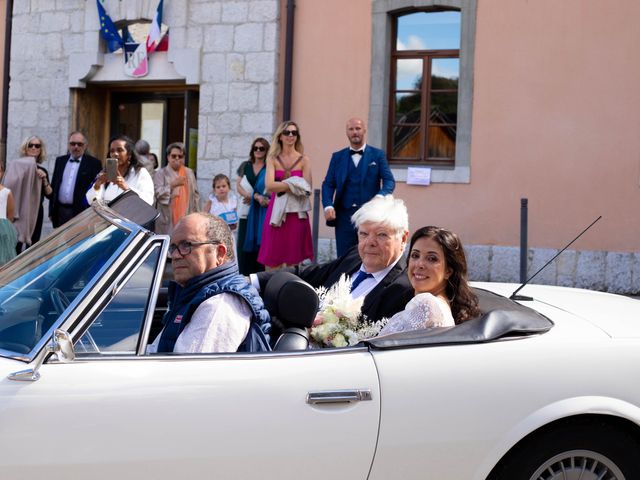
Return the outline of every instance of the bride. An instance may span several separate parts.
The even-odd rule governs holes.
[[[477,298],[470,288],[467,281],[467,267],[465,254],[459,238],[455,233],[440,227],[429,226],[421,228],[414,233],[410,241],[408,267],[408,276],[416,294],[403,311],[394,315],[381,330],[379,335],[383,335],[416,329],[453,326],[479,315],[478,302]]]

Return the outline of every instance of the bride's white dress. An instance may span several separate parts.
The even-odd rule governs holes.
[[[380,331],[379,335],[383,335],[400,332],[435,327],[446,327],[455,325],[450,308],[446,301],[435,296],[429,293],[422,293],[415,296],[406,306],[404,310],[395,314]]]

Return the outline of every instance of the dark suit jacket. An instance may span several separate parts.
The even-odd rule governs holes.
[[[408,279],[403,259],[401,259],[382,280],[378,285],[365,296],[361,312],[371,321],[377,321],[384,317],[389,318],[396,313],[404,309],[406,305],[414,295],[414,291]],[[337,282],[342,274],[352,274],[361,267],[361,260],[356,247],[352,248],[343,256],[331,262],[321,264],[290,268],[286,269],[297,275],[315,288],[322,286],[328,288]],[[257,276],[263,292],[268,280],[274,272],[259,272]]]
[[[383,195],[391,194],[395,187],[395,181],[388,164],[385,153],[381,150],[367,144],[363,155],[360,160],[366,166],[366,173],[362,178],[360,187],[362,196],[367,201],[378,194]],[[352,160],[349,147],[333,153],[324,181],[322,185],[322,202],[323,208],[330,206],[339,206],[348,174],[349,164]]]
[[[84,196],[93,183],[96,177],[102,169],[102,165],[99,159],[85,153],[82,158],[76,179],[73,195],[73,208],[75,216],[88,207]],[[57,208],[59,204],[58,197],[62,181],[63,174],[70,154],[57,157],[56,160],[51,185],[53,190],[53,194],[49,204],[49,215],[54,226],[58,226]]]

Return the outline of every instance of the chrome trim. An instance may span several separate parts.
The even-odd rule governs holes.
[[[102,294],[93,298],[87,306],[81,319],[82,308],[73,318],[69,317],[63,324],[63,326],[69,326],[74,342],[80,338],[79,332],[84,330],[85,325],[94,321],[97,316],[103,311],[109,301],[121,290],[137,269],[157,247],[153,243],[159,243],[158,239],[165,240],[166,248],[168,248],[168,236],[162,235],[144,238],[142,243],[132,242],[127,250],[121,254],[121,256],[116,263],[112,265],[113,273],[109,279],[105,279]],[[155,309],[155,296],[152,301],[146,305],[147,317],[149,312],[154,313],[148,308],[152,302]],[[144,318],[142,323],[146,322],[148,317]],[[82,358],[94,358],[83,355]],[[163,253],[161,249],[159,256]],[[151,244],[151,248],[146,248]]]
[[[146,316],[144,320],[138,346],[137,355],[142,356],[146,354],[146,349],[149,342],[149,336],[157,303],[158,296],[167,259],[167,255],[170,237],[166,235],[158,235],[151,238],[148,243],[160,243],[160,256],[156,266],[154,281],[150,290],[150,301],[147,306]],[[149,250],[150,254],[155,245],[151,245]]]
[[[308,393],[306,399],[306,403],[312,405],[342,403],[350,403],[362,401],[368,401],[372,400],[371,389],[351,389],[349,390],[321,391],[311,392]]]
[[[141,361],[181,361],[185,360],[198,361],[228,360],[230,359],[258,361],[265,358],[290,357],[299,357],[311,355],[346,355],[366,353],[371,354],[367,346],[360,347],[348,347],[332,349],[318,349],[302,351],[288,352],[281,352],[273,351],[269,352],[247,353],[235,352],[191,354],[149,354],[142,356],[138,356],[133,354],[119,355],[115,354],[111,355],[101,355],[92,356],[85,354],[75,360],[108,361],[131,360],[135,359]]]

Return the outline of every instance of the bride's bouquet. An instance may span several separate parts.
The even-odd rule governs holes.
[[[321,287],[316,290],[320,301],[320,308],[310,331],[311,336],[320,346],[335,347],[352,346],[365,339],[376,336],[384,325],[385,321],[381,321],[370,323],[359,323],[362,316],[360,311],[365,297],[353,299],[350,294],[350,281],[348,276],[343,274],[337,283],[328,289]]]

